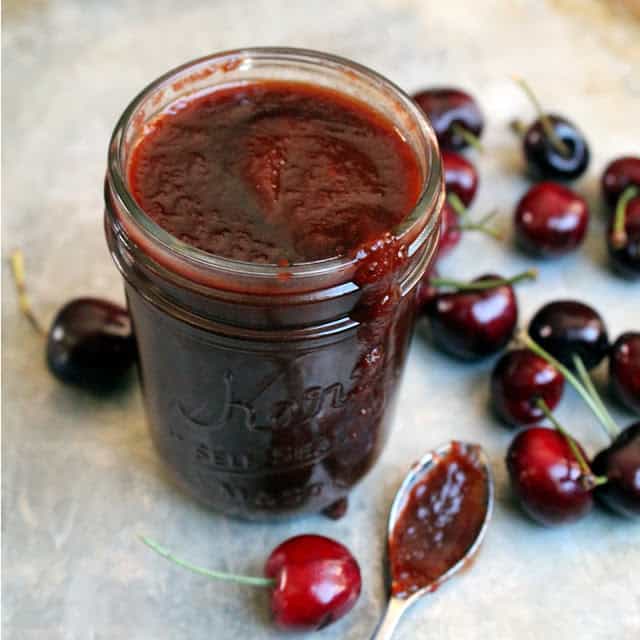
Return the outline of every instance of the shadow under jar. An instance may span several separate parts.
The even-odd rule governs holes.
[[[305,50],[261,48],[221,53],[189,63],[158,79],[133,100],[118,122],[110,146],[105,192],[107,241],[123,279],[138,343],[142,386],[153,442],[179,484],[204,503],[227,514],[250,519],[269,519],[322,510],[342,499],[373,465],[385,444],[414,323],[416,286],[432,259],[438,239],[440,209],[444,197],[439,153],[433,130],[409,98],[386,79],[347,60]],[[268,139],[267,150],[243,189],[242,208],[257,208],[266,238],[270,219],[296,238],[283,254],[238,255],[237,248],[211,252],[208,245],[176,232],[172,222],[154,215],[137,192],[132,178],[163,155],[135,160],[146,137],[174,115],[208,94],[214,98],[209,107],[215,111],[221,103],[215,96],[228,95],[235,106],[250,104],[237,96],[256,87],[284,96],[289,92],[308,96],[307,107],[272,108],[244,120],[238,138],[219,145],[222,151],[234,147],[241,154],[248,125],[288,116],[297,108],[299,119],[286,124],[286,131]],[[280,166],[290,165],[287,148],[300,126],[304,143],[321,144],[315,154],[324,157],[334,149],[330,169],[352,181],[353,159],[342,129],[331,121],[327,126],[337,136],[318,138],[309,104],[319,104],[319,118],[336,109],[337,119],[349,120],[349,109],[387,130],[414,166],[415,197],[405,213],[386,228],[370,211],[345,217],[344,211],[330,216],[338,226],[315,220],[313,229],[325,229],[324,240],[340,237],[352,243],[308,259],[304,238],[295,234],[312,224],[305,218],[311,207],[296,208],[297,223],[267,210],[258,178],[276,151]],[[380,193],[394,194],[402,185],[380,184]],[[376,176],[378,158],[364,158],[364,162]],[[271,202],[280,205],[287,194],[270,192]],[[206,237],[218,247],[221,236],[215,232]],[[327,191],[316,183],[313,199]],[[161,171],[155,188],[161,193],[164,184]],[[253,163],[260,155],[252,150],[247,157]],[[224,172],[235,171],[224,161]]]

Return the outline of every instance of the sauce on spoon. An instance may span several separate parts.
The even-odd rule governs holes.
[[[392,582],[391,589],[393,596],[404,599],[417,591],[430,585],[435,589],[439,583],[438,579],[464,557],[477,538],[486,518],[488,494],[488,487],[479,455],[480,451],[478,446],[455,442],[445,456],[436,462],[413,487],[395,523],[389,543]]]

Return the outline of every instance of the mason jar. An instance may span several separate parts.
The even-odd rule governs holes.
[[[185,64],[154,81],[133,100],[118,121],[110,144],[105,189],[105,228],[111,254],[124,279],[127,300],[138,343],[140,380],[153,444],[180,486],[203,503],[226,514],[251,519],[270,519],[324,509],[341,502],[377,461],[387,439],[414,323],[416,289],[437,248],[443,197],[442,170],[435,134],[422,113],[402,91],[377,73],[347,60],[318,52],[277,48],[255,48],[216,54]],[[354,255],[285,266],[237,261],[210,254],[184,243],[157,225],[137,204],[128,185],[127,170],[133,149],[145,133],[145,128],[177,100],[224,85],[279,79],[330,88],[365,104],[394,126],[415,156],[422,182],[420,195],[411,213],[396,227]]]

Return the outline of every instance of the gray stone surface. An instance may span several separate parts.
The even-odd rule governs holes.
[[[511,436],[487,412],[487,380],[491,362],[465,366],[439,355],[418,337],[412,347],[393,435],[379,464],[353,495],[349,515],[337,523],[315,516],[280,525],[249,525],[207,512],[173,489],[150,446],[138,386],[103,402],[57,383],[44,369],[42,341],[19,316],[8,270],[3,262],[3,466],[3,630],[6,640],[270,639],[280,635],[269,625],[265,593],[211,582],[176,569],[141,546],[135,533],[148,533],[191,560],[222,569],[259,573],[267,552],[286,536],[303,532],[322,532],[346,542],[362,564],[365,590],[353,613],[318,637],[367,639],[383,607],[382,556],[386,512],[402,475],[418,454],[452,437],[479,440],[490,452],[498,484],[496,516],[474,568],[412,611],[397,631],[397,638],[627,639],[640,637],[640,527],[598,511],[574,526],[545,531],[523,518],[510,499],[502,459]],[[526,188],[518,148],[506,125],[516,115],[531,117],[532,110],[508,77],[516,72],[530,79],[544,103],[570,115],[589,134],[594,156],[589,173],[577,186],[593,203],[593,223],[584,249],[569,258],[541,264],[540,282],[519,288],[523,322],[546,300],[574,295],[602,309],[613,333],[640,327],[640,287],[612,277],[606,267],[597,176],[611,156],[640,151],[640,27],[631,17],[600,2],[377,0],[304,2],[223,0],[195,1],[16,0],[3,3],[3,162],[2,223],[4,251],[19,245],[25,253],[32,298],[45,321],[69,297],[88,293],[122,299],[121,286],[103,241],[101,191],[109,133],[125,104],[147,82],[174,65],[207,52],[246,45],[286,44],[327,50],[351,57],[384,73],[409,90],[436,83],[460,84],[478,94],[489,120],[485,156],[476,157],[483,178],[475,213],[499,206],[501,227],[509,231],[512,206]],[[532,262],[487,238],[469,235],[442,269],[452,276],[471,276],[488,271],[514,273]],[[606,443],[589,411],[569,391],[558,412],[591,453]],[[625,424],[632,416],[615,412]]]

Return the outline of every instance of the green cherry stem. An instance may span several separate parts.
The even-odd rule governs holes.
[[[611,238],[612,245],[617,249],[621,248],[627,243],[627,236],[625,227],[626,211],[627,206],[631,200],[640,194],[640,189],[634,185],[629,185],[622,193],[618,200],[614,215],[614,221]]]
[[[143,536],[139,536],[141,541],[146,545],[163,557],[186,569],[198,574],[219,580],[228,581],[246,585],[262,587],[272,587],[276,584],[275,580],[267,578],[237,575],[205,569],[178,558],[169,551],[154,541],[147,537]]]
[[[460,198],[456,193],[449,193],[447,196],[447,201],[458,217],[460,222],[456,227],[461,230],[470,230],[483,232],[497,240],[502,240],[502,234],[495,229],[488,227],[486,224],[498,214],[498,210],[493,210],[484,216],[479,220],[474,222],[469,219],[468,210]]]
[[[581,382],[599,408],[601,415],[601,420],[604,419],[603,423],[608,435],[612,440],[619,434],[620,430],[618,426],[610,414],[593,383],[593,382],[580,356],[573,354],[573,362]]]
[[[608,434],[611,439],[615,438],[615,432],[611,431],[607,423],[607,419],[603,416],[597,403],[591,396],[589,392],[573,373],[539,345],[524,331],[521,331],[519,335],[520,341],[533,352],[545,360],[560,372],[582,397],[605,428]]]
[[[487,223],[493,219],[498,214],[498,210],[493,210],[475,222],[468,221],[459,225],[460,230],[471,230],[480,231],[490,236],[499,241],[503,239],[503,235],[498,230],[488,226]]]
[[[447,193],[447,200],[450,205],[459,218],[464,220],[468,217],[468,212],[466,207],[460,198],[456,193]]]
[[[561,434],[566,441],[579,465],[583,474],[585,481],[585,487],[591,489],[607,482],[607,478],[603,476],[596,476],[591,469],[574,438],[566,431],[555,417],[546,403],[542,398],[538,398],[536,404],[540,410],[544,413],[545,416],[552,424],[557,432]]]
[[[33,311],[27,291],[25,281],[25,277],[24,258],[21,250],[17,249],[12,252],[10,259],[12,274],[18,297],[18,304],[21,312],[37,332],[44,335],[46,332],[42,325]]]
[[[538,273],[536,269],[531,269],[507,279],[495,278],[472,282],[466,282],[453,279],[434,277],[429,280],[431,285],[438,288],[451,288],[460,291],[477,291],[490,289],[505,285],[511,285],[524,280],[535,279]]]
[[[527,133],[528,128],[522,120],[516,119],[511,121],[509,125],[511,129],[517,136],[522,138]]]
[[[454,133],[459,136],[472,147],[483,154],[484,148],[478,137],[470,131],[458,123],[454,122],[451,128]]]
[[[518,84],[528,97],[536,110],[546,136],[549,140],[554,148],[562,155],[566,157],[570,156],[571,151],[562,139],[561,140],[555,132],[553,125],[549,117],[544,111],[536,95],[527,82],[522,78],[517,76],[512,79]]]

